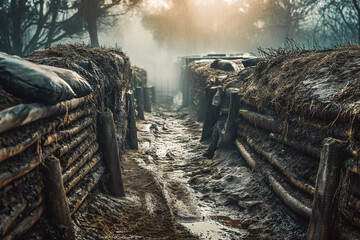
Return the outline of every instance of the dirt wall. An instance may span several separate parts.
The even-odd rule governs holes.
[[[59,199],[54,199],[54,195],[49,194],[49,184],[55,177],[55,173],[47,174],[50,168],[48,166],[49,161],[61,164],[59,175],[62,181],[55,183],[61,187],[65,194],[65,202],[71,217],[94,187],[106,170],[103,161],[103,155],[101,150],[102,134],[99,130],[99,117],[106,109],[110,109],[113,114],[118,135],[119,149],[123,148],[125,143],[127,126],[126,94],[131,87],[131,71],[129,59],[120,51],[74,45],[59,45],[59,46],[35,52],[25,58],[37,64],[44,64],[73,70],[82,76],[93,87],[93,92],[88,96],[73,99],[53,105],[47,105],[30,102],[12,94],[0,87],[0,126],[8,116],[24,121],[19,126],[15,125],[0,133],[0,239],[37,239],[41,238],[48,239],[64,234],[64,230],[58,229],[52,215],[54,211],[51,206],[56,205]]]
[[[359,130],[358,124],[359,112],[358,79],[359,69],[358,64],[359,46],[346,46],[338,49],[319,51],[299,51],[260,61],[256,66],[244,69],[238,73],[215,70],[209,67],[211,63],[198,61],[187,65],[187,83],[190,88],[190,99],[196,103],[201,96],[205,96],[205,89],[213,89],[217,87],[222,89],[220,97],[215,94],[201,107],[195,108],[200,114],[203,107],[207,112],[220,98],[222,102],[233,102],[229,104],[218,104],[220,109],[215,114],[219,120],[222,115],[228,117],[224,129],[218,130],[214,122],[210,127],[205,117],[203,131],[209,131],[216,135],[216,131],[224,132],[222,137],[212,138],[212,146],[223,147],[226,140],[231,139],[231,144],[235,144],[240,153],[252,168],[259,172],[288,207],[296,213],[309,221],[308,239],[313,239],[320,230],[319,222],[324,221],[328,231],[332,232],[333,236],[346,239],[360,238],[360,226],[357,220],[360,213],[356,205],[360,196],[357,192],[359,175],[357,164],[358,160]],[[340,165],[334,167],[334,177],[323,182],[317,181],[318,175],[325,176],[323,165],[331,158],[339,159]],[[331,149],[327,143],[333,138],[342,148],[332,155],[327,154]],[[317,219],[319,208],[327,209],[328,219]],[[330,204],[325,202],[325,197],[333,199]],[[325,196],[320,194],[320,189],[326,189]],[[319,207],[319,199],[324,199]]]

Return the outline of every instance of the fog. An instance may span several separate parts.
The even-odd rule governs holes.
[[[155,41],[152,33],[143,27],[141,15],[134,15],[127,18],[125,18],[115,27],[103,32],[99,35],[102,44],[106,46],[120,46],[123,51],[130,57],[131,64],[146,69],[148,73],[148,83],[156,86],[158,91],[164,91],[175,92],[178,88],[178,81],[176,81],[174,73],[176,70],[176,65],[177,57],[182,55],[182,54],[170,48],[161,46]]]
[[[130,58],[132,64],[146,69],[148,73],[148,83],[156,86],[158,91],[165,91],[174,95],[179,88],[179,82],[176,73],[177,69],[176,62],[178,57],[192,55],[215,53],[235,53],[246,52],[257,54],[257,47],[265,48],[270,47],[278,48],[282,46],[286,38],[294,39],[300,46],[305,42],[308,47],[314,42],[319,45],[315,40],[316,36],[332,45],[332,40],[323,34],[314,34],[312,26],[317,23],[309,19],[309,12],[305,17],[301,17],[294,1],[257,1],[235,0],[144,0],[142,5],[127,14],[120,17],[115,25],[100,24],[99,34],[100,44],[109,47],[119,46]],[[316,12],[320,8],[315,8]]]
[[[223,26],[227,19],[219,21],[214,18],[215,2],[228,3],[225,0],[210,1],[212,12],[202,12],[205,5],[201,4],[188,5],[187,0],[177,5],[183,5],[187,10],[190,6],[189,12],[183,12],[183,9],[168,9],[174,5],[164,5],[162,1],[153,2],[154,7],[144,6],[136,11],[121,17],[115,26],[103,28],[99,34],[100,44],[108,47],[115,46],[120,46],[123,51],[129,56],[132,64],[146,69],[148,73],[148,83],[156,86],[158,91],[165,92],[175,95],[179,88],[179,84],[177,59],[182,56],[212,53],[219,53],[250,52],[245,48],[240,47],[240,41],[236,41],[237,38],[235,29],[237,25],[229,25],[226,31],[221,33],[220,29],[225,30]],[[178,19],[173,15],[175,10],[178,15],[180,10],[183,19]],[[215,17],[219,18],[221,13],[217,13]],[[166,19],[158,19],[159,15]],[[230,37],[231,32],[235,35]],[[228,8],[228,4],[223,7]]]

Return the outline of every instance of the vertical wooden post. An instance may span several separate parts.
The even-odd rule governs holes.
[[[131,149],[138,149],[138,140],[137,135],[136,120],[135,113],[134,100],[134,96],[132,92],[128,92],[127,94],[127,98],[128,122],[128,127],[127,136],[128,144]]]
[[[150,93],[150,89],[149,87],[145,87],[143,88],[144,98],[144,107],[145,111],[150,112],[151,112],[151,104]]]
[[[214,125],[218,119],[219,117],[220,106],[216,106],[212,105],[212,100],[217,91],[218,87],[208,87],[206,90],[206,115],[202,131],[201,141],[206,140],[210,138],[212,134],[212,130]]]
[[[236,137],[236,119],[238,114],[239,108],[239,101],[240,97],[238,93],[239,89],[232,89],[230,92],[230,102],[229,111],[226,122],[225,127],[224,142],[224,146],[233,145]]]
[[[155,104],[157,102],[156,89],[154,86],[149,87],[151,88],[151,95],[152,103]]]
[[[66,194],[64,188],[62,176],[62,171],[59,159],[55,158],[48,158],[45,162],[45,166],[41,169],[44,176],[44,184],[46,189],[47,199],[48,204],[47,204],[50,221],[55,229],[55,235],[56,239],[75,239],[74,231],[70,215],[69,207],[66,201]]]
[[[137,107],[138,117],[140,120],[144,120],[144,105],[143,92],[143,88],[141,87],[136,87],[134,92],[135,98],[137,102]]]
[[[204,121],[206,113],[207,108],[206,101],[206,93],[205,96],[201,96],[199,106],[198,117],[198,121],[200,122]]]
[[[187,66],[189,62],[186,60],[185,59],[185,64],[183,63],[180,64],[184,64],[181,68],[181,72],[182,90],[182,95],[183,101],[182,106],[185,107],[189,106],[190,104],[191,93],[191,89],[190,78],[189,73],[186,67]]]
[[[103,141],[102,142],[102,146],[103,158],[106,166],[110,174],[110,177],[112,194],[120,197],[125,196],[120,165],[120,159],[119,155],[118,142],[116,136],[116,131],[112,112],[107,108],[104,113],[102,113],[100,121],[101,125],[101,132]]]
[[[335,235],[333,229],[333,212],[336,208],[336,204],[334,204],[334,196],[339,183],[340,175],[340,167],[344,160],[344,152],[345,148],[344,144],[332,138],[328,138],[324,140],[322,147],[319,167],[317,175],[315,193],[312,206],[312,211],[306,237],[307,240],[318,240],[335,239]]]

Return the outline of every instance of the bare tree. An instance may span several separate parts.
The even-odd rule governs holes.
[[[98,31],[98,27],[99,19],[101,18],[103,19],[109,17],[116,17],[116,15],[124,15],[126,13],[141,2],[141,0],[126,0],[128,1],[120,0],[113,0],[109,2],[102,0],[80,0],[78,8],[87,25],[87,29],[90,38],[91,46],[97,47],[99,46]],[[110,13],[110,9],[118,5],[122,5],[125,9],[123,13],[119,14],[115,14],[115,15]],[[108,23],[110,21],[104,21]]]
[[[305,0],[303,6],[307,16],[312,16],[311,20],[314,26],[314,35],[321,39],[316,41],[320,44],[333,45],[347,43],[360,43],[360,13],[359,0],[310,0]]]
[[[40,48],[47,47],[65,37],[71,36],[74,32],[78,32],[78,30],[74,30],[76,25],[73,24],[80,15],[75,12],[69,10],[73,9],[73,2],[62,0],[5,0],[0,3],[0,51],[21,56]]]

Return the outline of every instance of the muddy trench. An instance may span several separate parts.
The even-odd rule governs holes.
[[[99,188],[92,192],[75,214],[74,219],[76,235],[78,239],[303,239],[306,233],[307,223],[282,204],[281,200],[275,195],[260,175],[250,169],[235,147],[228,146],[224,149],[218,149],[211,160],[203,156],[210,142],[200,142],[202,123],[195,121],[187,108],[178,108],[158,105],[153,107],[152,113],[145,113],[145,120],[137,120],[139,150],[128,150],[122,157],[122,168],[126,197],[122,198],[111,197],[107,188],[109,175],[104,176],[99,183]]]

